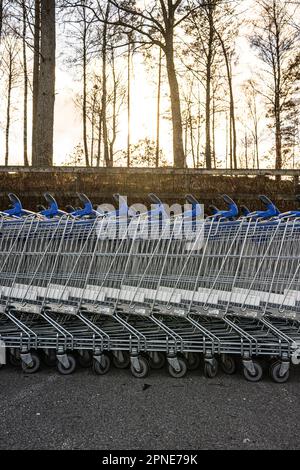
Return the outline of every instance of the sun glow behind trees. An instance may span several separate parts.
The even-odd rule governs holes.
[[[267,106],[263,96],[257,91],[263,90],[264,76],[263,66],[255,49],[250,47],[249,37],[253,34],[253,20],[259,15],[258,2],[251,0],[228,2],[234,8],[234,19],[239,27],[238,35],[232,42],[231,72],[233,85],[237,143],[237,167],[257,167],[253,129],[253,118],[245,84],[250,79],[256,84],[255,88],[258,122],[259,163],[261,167],[274,167],[274,143],[273,130],[267,126],[272,122],[267,117]],[[80,26],[65,16],[75,14],[60,2],[61,8],[57,8],[57,43],[56,96],[54,138],[54,164],[84,164],[84,151],[82,125],[82,73],[80,44],[75,37],[74,26]],[[183,143],[188,167],[204,166],[206,146],[205,139],[205,68],[196,73],[195,58],[190,47],[192,39],[183,22],[175,33],[175,60],[180,90],[183,130]],[[159,50],[155,45],[151,48],[135,44],[132,49],[130,76],[130,142],[133,150],[146,151],[154,148],[157,137],[157,93]],[[211,124],[210,150],[212,165],[220,167],[230,166],[229,101],[225,64],[218,44],[219,64],[213,72],[213,76],[210,112]],[[127,80],[128,52],[126,43],[123,39],[115,50],[115,71],[119,77],[120,87],[125,88],[118,99],[118,109],[116,121],[116,138],[114,144],[114,165],[126,165],[126,155],[128,135],[128,87]],[[22,100],[23,96],[21,42],[20,37],[20,54],[16,64],[19,70],[19,77],[12,93],[9,164],[23,164],[22,137]],[[172,165],[172,123],[165,57],[162,61],[160,112],[160,147],[163,157],[160,163]],[[88,108],[91,102],[97,76],[99,92],[98,100],[101,105],[101,40],[99,39],[89,58],[87,69]],[[1,124],[0,153],[1,163],[4,163],[5,149],[6,104],[7,88],[7,70],[2,70],[0,82],[1,92]],[[92,110],[87,117],[87,142],[89,154],[93,153],[92,164],[96,164],[99,127],[96,122],[92,125]],[[108,60],[108,96],[107,113],[108,131],[111,139],[112,102],[113,95],[111,64]],[[291,167],[294,155],[299,149],[298,136],[295,136],[295,144],[284,163]],[[32,50],[28,46],[28,67],[31,82]],[[29,98],[28,122],[31,122],[31,98]],[[100,165],[105,164],[101,146]],[[91,27],[101,29],[103,25],[93,23]],[[153,160],[145,158],[145,165],[153,164]],[[3,52],[7,38],[3,38],[1,47]],[[28,140],[31,141],[31,131],[28,125]],[[132,165],[143,163],[132,160]],[[94,115],[98,113],[96,105]]]

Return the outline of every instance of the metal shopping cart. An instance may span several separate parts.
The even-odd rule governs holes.
[[[176,214],[170,213],[156,195],[150,195],[152,209],[145,212],[130,210],[122,199],[121,210],[111,211],[95,210],[86,195],[79,195],[83,207],[66,212],[59,209],[54,197],[46,193],[46,206],[36,213],[24,210],[18,198],[10,194],[12,207],[0,214],[0,339],[10,352],[10,361],[15,365],[20,364],[26,373],[37,372],[42,362],[56,366],[61,374],[71,374],[78,363],[84,367],[91,367],[99,375],[106,374],[112,363],[119,368],[130,367],[134,377],[145,377],[150,370],[166,366],[171,376],[180,378],[203,363],[205,376],[214,378],[220,366],[226,373],[233,374],[240,360],[246,380],[259,381],[263,374],[262,362],[268,360],[271,377],[277,382],[285,382],[289,377],[291,362],[297,362],[299,353],[300,279],[299,243],[300,237],[300,213],[296,210],[282,215],[268,197],[260,197],[266,210],[253,212],[244,208],[240,217],[238,206],[224,194],[225,211],[214,207],[210,216],[204,217],[204,210],[191,195],[186,196],[189,207]]]

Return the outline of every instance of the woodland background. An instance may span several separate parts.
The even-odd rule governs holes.
[[[299,2],[278,0],[84,0],[80,1],[54,0],[0,0],[0,164],[5,165],[31,165],[38,167],[57,165],[152,167],[257,169],[262,168],[299,168],[299,151],[300,7]]]

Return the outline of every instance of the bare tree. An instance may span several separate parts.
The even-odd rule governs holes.
[[[151,2],[144,8],[140,8],[132,4],[120,1],[108,0],[118,10],[118,19],[113,22],[127,31],[133,31],[139,36],[136,40],[146,43],[159,46],[163,50],[166,59],[167,71],[170,93],[172,118],[173,132],[173,145],[174,163],[175,167],[185,167],[185,158],[183,146],[181,106],[178,80],[175,63],[174,37],[176,29],[185,18],[187,14],[182,11],[184,0],[173,0],[155,2]]]
[[[28,84],[29,80],[28,76],[27,55],[27,21],[28,23],[26,0],[22,0],[21,7],[22,5],[22,19],[23,23],[22,34],[22,40],[23,62],[23,78],[24,94],[23,117],[23,151],[24,165],[29,167],[28,154]]]
[[[42,0],[34,0],[34,30],[33,34],[34,38],[33,45],[33,66],[32,89],[32,166],[38,166],[39,162],[37,151],[37,142],[39,138],[38,131],[38,105],[39,83],[40,57],[40,23],[41,17],[40,6],[41,8],[40,1]]]
[[[82,4],[71,9],[63,9],[64,15],[64,23],[67,27],[68,37],[68,43],[72,51],[67,56],[67,63],[76,69],[80,70],[80,78],[82,86],[82,93],[79,100],[76,101],[76,105],[80,108],[82,120],[82,130],[83,148],[86,166],[90,166],[92,158],[89,148],[88,109],[89,82],[91,78],[92,68],[90,65],[92,61],[96,57],[98,42],[101,42],[98,37],[100,33],[95,30],[93,22],[94,18],[92,13],[86,6],[89,1],[83,0]],[[94,133],[95,128],[91,129]],[[94,126],[94,120],[91,125]]]
[[[130,167],[131,161],[131,75],[132,61],[131,40],[131,36],[129,33],[128,37],[128,41],[127,64],[127,167]]]
[[[12,103],[12,93],[13,89],[17,86],[20,74],[20,71],[18,61],[18,56],[19,52],[17,40],[15,37],[10,35],[6,39],[4,43],[4,51],[2,59],[2,66],[6,80],[6,113],[5,136],[5,165],[7,166],[9,161],[10,153],[10,135],[11,117],[12,111],[11,107]]]
[[[158,72],[157,89],[157,94],[156,115],[156,151],[155,166],[157,167],[159,166],[160,146],[160,127],[161,99],[161,95],[162,73],[162,50],[163,49],[159,48]]]
[[[275,169],[281,169],[283,162],[282,144],[283,140],[283,126],[284,116],[286,112],[290,107],[295,90],[295,83],[300,78],[299,71],[300,56],[298,52],[297,32],[291,25],[292,20],[290,11],[286,2],[279,0],[258,0],[259,12],[259,19],[255,22],[254,33],[252,39],[252,45],[257,49],[260,58],[266,67],[263,71],[263,83],[260,91],[265,98],[268,105],[268,112],[274,123],[275,133]]]
[[[32,164],[39,166],[51,166],[53,163],[53,139],[54,117],[55,87],[55,62],[56,40],[55,2],[56,0],[43,0],[41,3],[41,33],[40,56],[39,79],[37,111],[38,127],[38,136],[36,144],[36,159]]]
[[[136,5],[132,2],[126,2],[114,0],[108,0],[108,3],[112,5],[114,9],[109,17],[105,19],[98,13],[99,1],[91,2],[87,7],[93,11],[98,21],[117,26],[123,29],[124,32],[134,31],[137,36],[135,40],[140,43],[159,46],[164,53],[166,60],[168,81],[170,92],[173,132],[173,142],[174,164],[177,167],[185,167],[185,159],[183,146],[181,105],[178,80],[175,62],[175,51],[174,42],[175,34],[180,25],[199,5],[196,7],[183,0],[168,0],[150,1],[144,6]],[[68,2],[70,6],[74,6],[72,2]],[[76,4],[82,5],[82,1]]]
[[[85,158],[85,162],[86,166],[90,165],[88,146],[87,137],[87,110],[86,112],[87,104],[87,73],[88,55],[87,51],[88,45],[88,38],[89,30],[91,23],[88,21],[85,6],[82,9],[82,21],[83,25],[82,34],[82,54],[83,84],[83,93],[82,108],[83,130],[83,138]]]
[[[235,108],[234,96],[233,87],[232,64],[231,64],[233,52],[226,44],[225,40],[223,39],[222,34],[218,31],[215,32],[220,42],[225,61],[227,78],[228,83],[229,97],[229,102],[230,104],[229,109],[230,123],[231,141],[232,143],[230,151],[230,158],[232,162],[235,169],[237,168],[237,133],[236,129]]]
[[[7,0],[0,0],[0,44],[1,46],[1,41],[5,33],[9,20],[8,7],[9,9],[9,1]]]
[[[205,92],[205,165],[209,170],[212,166],[212,159],[214,159],[214,137],[212,127],[215,121],[213,101],[217,101],[220,94],[225,98],[229,97],[230,131],[230,155],[231,165],[237,168],[236,155],[236,136],[235,113],[232,70],[231,64],[237,31],[235,17],[235,0],[229,4],[223,0],[208,0],[205,2],[198,0],[199,7],[188,19],[186,26],[186,32],[190,38],[188,42],[188,48],[184,56],[184,64],[188,69],[200,82],[203,85]],[[227,89],[224,94],[224,75],[227,79]]]
[[[103,136],[104,156],[104,160],[107,166],[111,166],[109,151],[108,131],[107,126],[107,60],[108,38],[108,23],[110,11],[110,4],[108,1],[106,7],[104,14],[104,23],[102,33],[102,49],[101,53],[102,57],[102,88],[101,111],[102,130]]]
[[[260,165],[260,153],[259,149],[260,133],[260,122],[259,107],[258,98],[257,83],[252,79],[247,80],[242,88],[244,94],[248,112],[245,117],[246,119],[246,127],[250,132],[252,137],[253,143],[253,167],[259,169]]]
[[[4,4],[3,0],[0,0],[0,45],[1,43],[2,36],[3,20],[3,10]]]

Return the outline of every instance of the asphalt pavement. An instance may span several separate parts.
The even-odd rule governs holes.
[[[293,370],[289,383],[281,385],[275,384],[266,376],[262,382],[255,384],[246,382],[240,373],[230,377],[220,373],[215,379],[205,379],[201,370],[190,373],[184,379],[172,379],[165,370],[154,371],[145,379],[134,379],[128,370],[112,370],[105,376],[95,376],[90,370],[78,369],[72,376],[60,376],[55,370],[44,368],[36,375],[25,375],[18,369],[8,366],[0,371],[0,449],[101,449],[105,450],[124,449],[166,450],[229,449],[300,449],[300,401],[299,397],[300,369]]]

